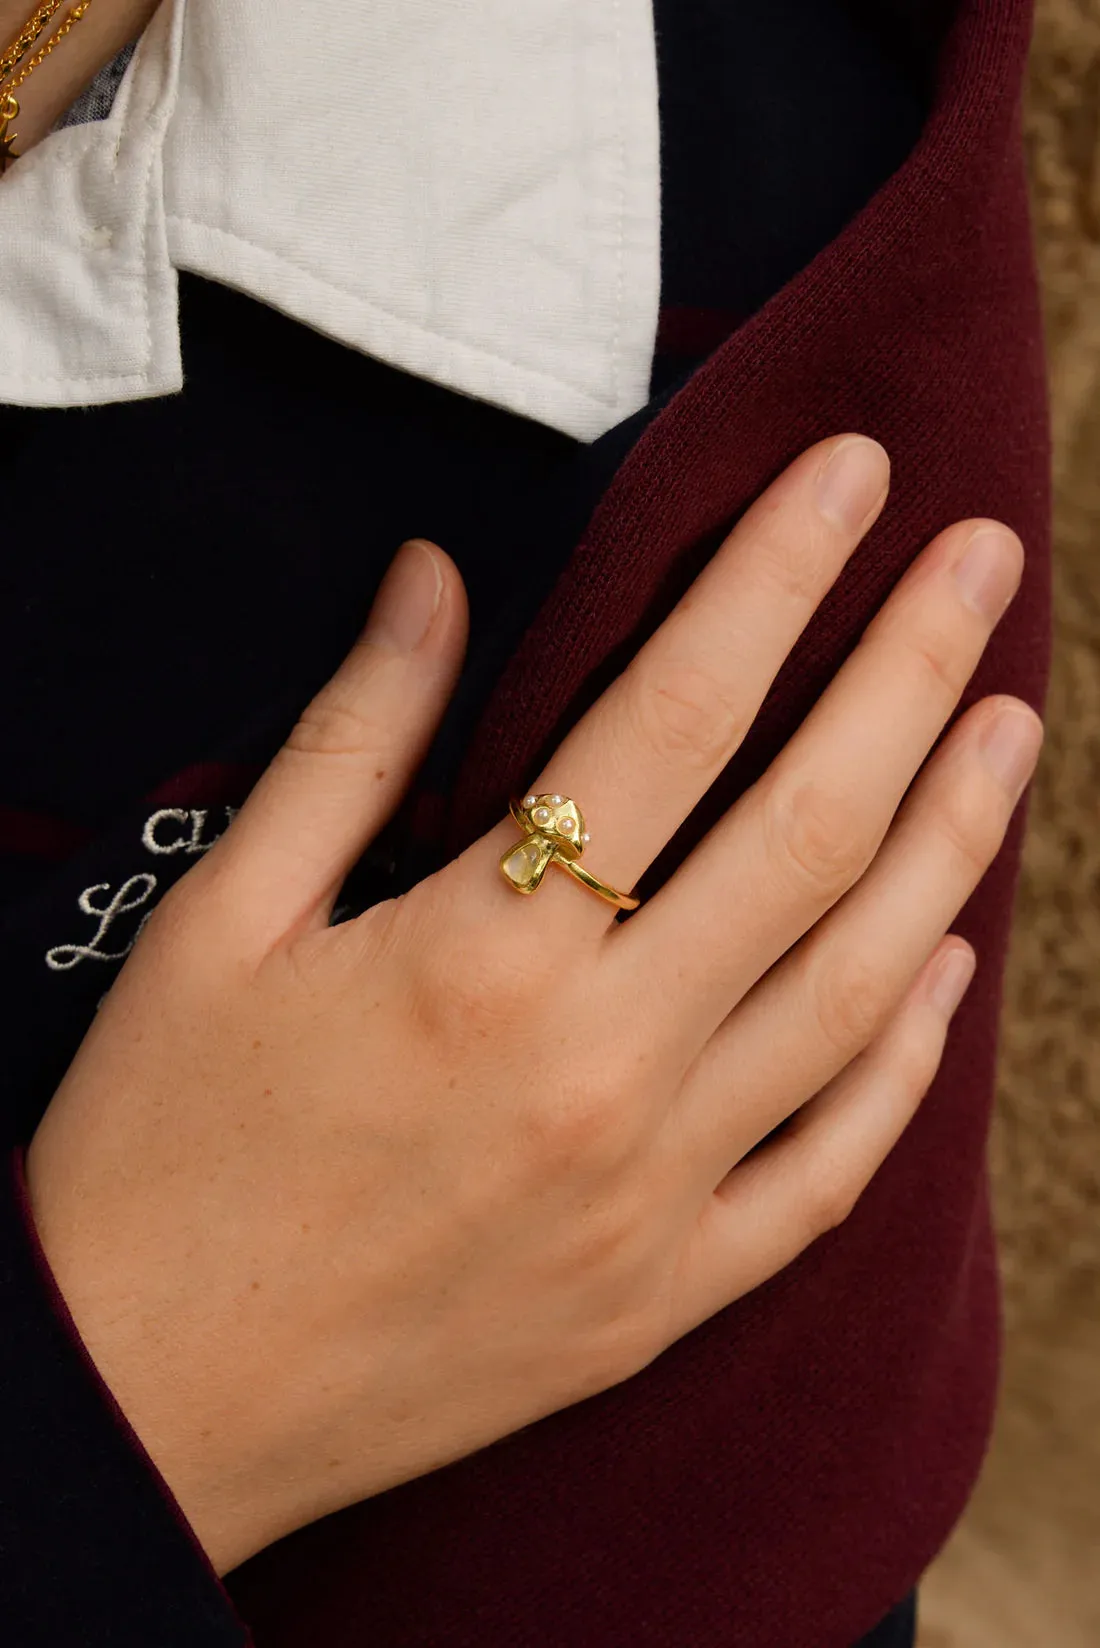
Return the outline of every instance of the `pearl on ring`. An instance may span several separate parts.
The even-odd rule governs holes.
[[[521,805],[514,797],[509,804],[513,819],[524,832],[524,838],[506,851],[498,862],[505,880],[520,893],[532,893],[540,886],[546,871],[555,866],[567,872],[584,887],[623,910],[636,910],[640,901],[636,896],[610,886],[580,867],[578,862],[585,846],[591,839],[580,807],[571,798],[557,794],[528,794]]]

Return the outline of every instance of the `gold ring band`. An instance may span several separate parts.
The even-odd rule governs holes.
[[[507,850],[499,860],[500,872],[515,891],[528,895],[538,889],[549,866],[555,864],[567,871],[581,884],[605,900],[624,910],[637,909],[640,899],[617,890],[590,873],[577,862],[590,838],[585,828],[583,815],[575,802],[561,794],[529,795],[521,801],[510,800],[510,814],[524,833],[522,841]]]

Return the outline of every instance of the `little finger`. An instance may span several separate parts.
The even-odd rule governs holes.
[[[741,1002],[713,1035],[688,1074],[679,1096],[677,1127],[687,1149],[697,1156],[704,1182],[719,1183],[729,1167],[836,1076],[879,1033],[996,856],[1016,804],[1035,765],[1043,737],[1042,721],[1016,699],[985,700],[960,720],[907,797],[877,857],[865,876]]]
[[[708,1198],[681,1269],[681,1292],[671,1312],[674,1336],[681,1336],[785,1268],[818,1237],[843,1222],[911,1120],[939,1070],[950,1018],[973,977],[976,959],[970,946],[951,934],[939,945],[885,1030],[792,1120],[784,1132],[733,1169]]]

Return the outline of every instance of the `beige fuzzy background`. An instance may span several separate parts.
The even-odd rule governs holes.
[[[1045,295],[1053,405],[1056,492],[1055,651],[1044,752],[1034,786],[1006,994],[993,1162],[1006,1284],[1007,1356],[998,1430],[982,1481],[966,1517],[923,1586],[921,1648],[1100,1648],[1100,0],[1038,0],[1028,99],[1027,127],[1037,248]]]

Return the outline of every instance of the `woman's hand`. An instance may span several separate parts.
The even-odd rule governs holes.
[[[333,928],[328,918],[342,880],[404,792],[452,687],[465,639],[465,600],[454,563],[421,543],[403,548],[360,645],[312,705],[226,835],[164,899],[99,1013],[28,1151],[29,1186],[44,1248],[92,1356],[222,1572],[303,1523],[468,1453],[541,1416],[628,1378],[703,1320],[772,1275],[846,1214],[911,1117],[939,1064],[949,1013],[969,978],[973,952],[943,934],[994,856],[1042,740],[1039,719],[1017,700],[987,699],[962,717],[906,797],[1020,578],[1022,548],[1008,529],[972,521],[945,530],[915,563],[795,738],[656,895],[628,920],[553,866],[534,896],[517,897],[497,868],[518,830],[508,819],[408,894]],[[739,746],[784,658],[886,499],[888,460],[874,442],[840,437],[807,451],[750,510],[654,636],[528,786],[575,797],[588,817],[587,867],[619,888],[633,886]]]

